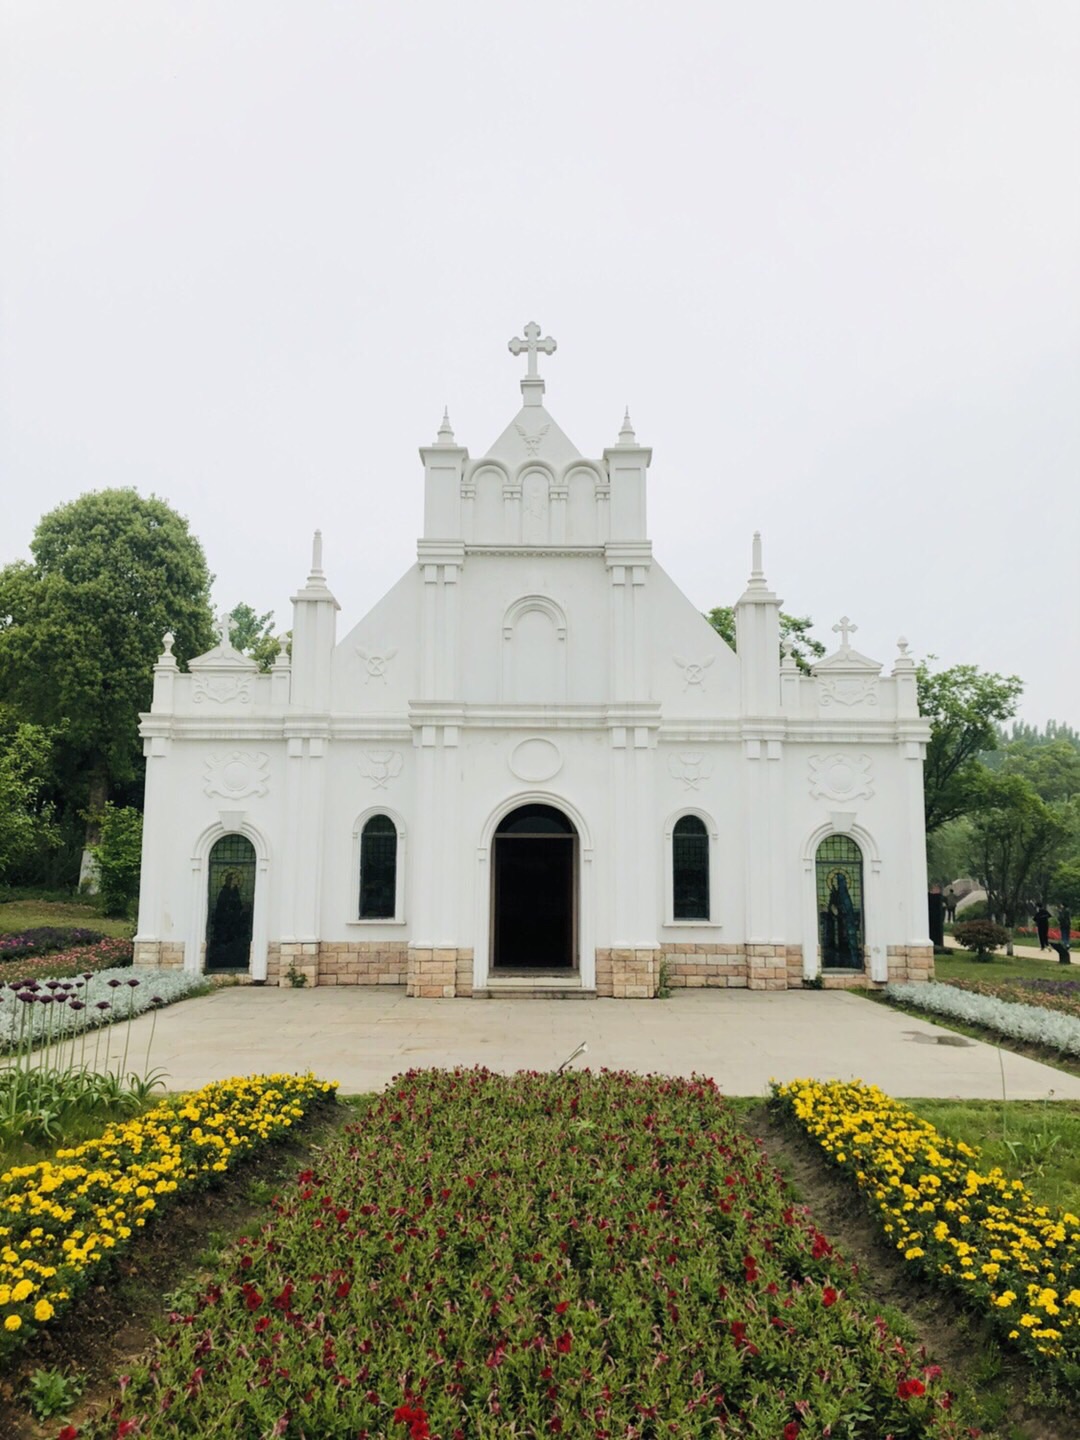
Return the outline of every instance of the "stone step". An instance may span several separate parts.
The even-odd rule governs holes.
[[[579,985],[575,987],[560,985],[533,984],[527,985],[518,984],[490,983],[486,989],[474,989],[472,998],[483,999],[533,999],[584,1000],[597,998],[595,989],[585,990]]]

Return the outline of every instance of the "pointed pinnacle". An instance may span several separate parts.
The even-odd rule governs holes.
[[[455,443],[455,438],[448,414],[448,407],[444,407],[444,412],[441,424],[437,433],[437,443],[451,445]]]
[[[628,405],[625,410],[624,419],[619,434],[619,443],[623,445],[637,445],[636,437],[630,417]]]

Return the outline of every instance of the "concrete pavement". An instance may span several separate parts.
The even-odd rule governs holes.
[[[662,1001],[564,1000],[407,1000],[403,987],[323,987],[310,990],[241,986],[180,1002],[159,1011],[150,1065],[167,1070],[169,1090],[193,1089],[211,1080],[243,1073],[308,1070],[339,1082],[344,1094],[381,1089],[394,1075],[412,1067],[485,1065],[500,1072],[555,1069],[582,1040],[589,1051],[575,1064],[685,1075],[706,1074],[731,1095],[763,1095],[771,1078],[860,1078],[900,1097],[999,1098],[1003,1090],[997,1050],[850,993],[838,991],[751,992],[744,990],[697,990]],[[1007,1097],[1011,1099],[1080,1098],[1080,1078],[1002,1050]],[[133,1021],[128,1068],[143,1068],[151,1023],[149,1014]],[[102,1045],[100,1068],[119,1066],[124,1046],[124,1025],[115,1025]]]

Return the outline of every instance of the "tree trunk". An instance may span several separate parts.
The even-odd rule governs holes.
[[[108,777],[103,771],[94,771],[90,778],[87,811],[87,828],[80,866],[79,889],[82,893],[97,894],[99,889],[97,865],[90,848],[100,842],[100,819],[108,798]]]

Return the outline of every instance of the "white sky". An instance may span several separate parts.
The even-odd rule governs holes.
[[[766,572],[790,609],[813,615],[820,638],[843,612],[858,621],[857,647],[889,663],[902,632],[916,652],[1024,677],[1024,718],[1080,723],[1080,360],[1078,354],[1080,7],[1071,0],[724,0],[705,3],[305,0],[0,0],[0,564],[24,554],[40,514],[88,489],[124,484],[161,495],[187,516],[209,555],[218,607],[244,600],[290,624],[288,598],[306,574],[313,527],[325,529],[327,574],[350,627],[414,560],[423,491],[417,446],[431,442],[446,402],[460,443],[481,455],[517,411],[521,368],[505,345],[532,318],[560,344],[544,365],[549,410],[586,455],[613,443],[627,401],[641,442],[654,446],[649,520],[657,556],[699,608],[735,600],[746,578],[752,529],[764,531]]]

